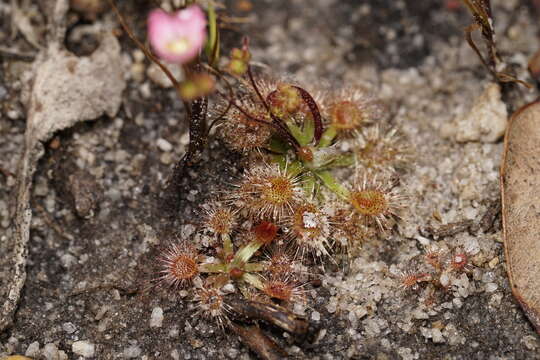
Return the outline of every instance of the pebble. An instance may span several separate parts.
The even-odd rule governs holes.
[[[320,321],[320,313],[316,311],[313,311],[311,315],[311,319],[314,321]]]
[[[18,119],[20,117],[20,113],[16,110],[11,110],[7,111],[7,114],[6,114],[9,119],[14,120]]]
[[[326,307],[327,311],[330,313],[335,313],[337,309],[337,304],[334,302],[330,302]]]
[[[63,330],[67,333],[70,334],[74,333],[77,329],[75,325],[74,324],[70,322],[67,322],[62,325]]]
[[[48,360],[60,360],[60,355],[57,346],[53,343],[49,343],[44,346],[44,347],[42,351],[42,355]]]
[[[95,353],[95,345],[87,341],[81,340],[83,341],[77,341],[72,344],[72,352],[78,355],[80,355],[84,357],[93,357]]]
[[[444,343],[445,341],[445,340],[440,330],[441,329],[433,328],[431,331],[431,333],[432,339],[434,343]]]
[[[494,257],[488,264],[491,269],[495,268],[499,263],[499,259],[498,257]]]
[[[173,349],[175,350],[172,350],[170,356],[171,354],[171,357],[175,360],[180,360],[180,355],[177,349]]]
[[[151,97],[152,93],[150,85],[148,82],[144,82],[139,88],[139,91],[141,95],[144,99],[148,99]]]
[[[485,287],[485,291],[488,292],[493,292],[497,290],[498,286],[496,283],[490,282],[492,283],[487,283]]]
[[[454,298],[453,301],[452,300],[454,306],[459,309],[460,308],[462,307],[463,303],[463,301],[459,298]]]
[[[449,285],[450,279],[448,275],[449,274],[444,273],[440,276],[440,280],[441,285],[445,287]]]
[[[123,354],[125,358],[135,358],[139,357],[142,351],[140,347],[136,345],[132,345],[124,349]]]
[[[39,355],[40,345],[39,347],[39,342],[36,341],[36,342],[31,343],[28,347],[25,353],[25,356],[32,357],[36,357]]]
[[[501,99],[501,94],[499,84],[491,83],[486,88],[482,94],[476,99],[470,112],[460,117],[456,121],[456,130],[455,139],[459,142],[480,141],[486,143],[490,143],[495,142],[502,137],[506,128],[507,120],[508,116],[506,106]]]
[[[305,313],[306,307],[303,305],[299,303],[295,303],[293,307],[293,311],[296,315],[303,316]]]
[[[133,63],[131,66],[131,75],[133,79],[137,82],[143,82],[145,77],[145,65],[142,63]]]
[[[235,287],[232,283],[228,283],[222,287],[221,291],[226,294],[231,294],[235,292],[236,291]]]
[[[9,353],[11,353],[15,351],[19,342],[17,338],[12,336],[8,339],[8,342],[4,345],[4,349],[3,350]],[[2,354],[1,352],[0,354]]]
[[[163,314],[163,309],[160,307],[154,307],[152,311],[150,322],[150,327],[161,327],[163,322],[164,317]]]
[[[525,346],[527,348],[530,350],[536,350],[539,346],[540,345],[537,337],[532,335],[527,335],[521,339],[521,341]]]
[[[160,162],[166,165],[169,165],[173,163],[174,159],[172,153],[168,152],[164,152],[160,157]]]
[[[77,263],[77,260],[73,255],[69,254],[65,254],[60,257],[60,261],[63,267],[67,269],[68,269],[73,265]]]
[[[157,147],[162,151],[165,152],[169,152],[173,150],[173,147],[171,143],[166,140],[162,138],[159,138],[156,143]]]

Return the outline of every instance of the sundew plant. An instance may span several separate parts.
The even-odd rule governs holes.
[[[347,263],[367,239],[388,239],[406,204],[406,197],[398,191],[400,178],[413,158],[411,149],[395,127],[388,127],[389,113],[385,105],[366,89],[346,85],[342,88],[323,88],[286,79],[274,74],[262,73],[253,69],[248,38],[244,38],[241,47],[232,49],[227,57],[220,57],[219,17],[212,5],[205,7],[192,2],[176,12],[155,9],[148,15],[148,37],[150,49],[134,39],[152,61],[159,65],[172,82],[185,106],[190,132],[190,144],[185,156],[173,169],[169,190],[174,193],[183,171],[198,159],[211,127],[227,147],[244,155],[247,165],[234,185],[224,184],[220,192],[212,195],[212,202],[204,205],[204,219],[198,232],[210,240],[202,244],[190,238],[174,239],[158,256],[159,271],[153,280],[153,286],[176,294],[181,291],[197,304],[197,314],[213,321],[220,328],[229,327],[242,337],[238,314],[258,317],[293,332],[306,332],[308,325],[293,317],[289,311],[296,305],[309,306],[308,279],[332,264]],[[173,78],[168,66],[180,66],[183,71],[183,79]],[[277,314],[285,315],[293,322],[288,324],[277,320]],[[118,14],[129,35],[134,37]]]

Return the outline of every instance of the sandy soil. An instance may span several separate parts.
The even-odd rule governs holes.
[[[399,127],[415,150],[415,158],[409,169],[400,173],[400,189],[409,195],[408,209],[389,240],[369,242],[356,254],[347,271],[329,266],[320,274],[321,286],[309,289],[310,307],[300,310],[319,329],[312,340],[297,339],[261,322],[261,327],[277,338],[293,359],[540,359],[540,341],[511,295],[506,274],[499,218],[493,219],[493,227],[477,225],[499,199],[498,172],[503,145],[500,140],[494,142],[464,126],[463,119],[491,81],[464,39],[462,29],[471,22],[469,15],[462,7],[453,8],[452,1],[336,1],[256,1],[247,23],[225,33],[225,46],[238,43],[242,33],[251,35],[254,60],[267,65],[274,73],[293,78],[308,87],[356,85],[368,87],[386,102],[393,115],[389,123]],[[237,338],[194,316],[194,304],[157,293],[138,295],[129,291],[144,283],[155,269],[154,254],[166,238],[178,233],[185,237],[193,233],[203,205],[214,193],[235,180],[242,169],[242,157],[229,151],[216,139],[212,140],[202,162],[191,170],[183,185],[181,209],[177,214],[164,214],[159,200],[172,163],[183,154],[187,141],[181,106],[172,89],[165,89],[145,74],[149,64],[126,36],[120,36],[128,86],[124,93],[123,107],[114,119],[103,117],[59,133],[49,144],[36,173],[32,200],[33,218],[29,250],[28,277],[13,327],[0,335],[0,356],[25,353],[38,359],[76,359],[73,343],[94,346],[96,359],[138,358],[143,359],[245,359],[256,358]],[[0,41],[22,54],[0,56],[0,168],[7,173],[0,173],[0,297],[12,273],[10,252],[15,186],[14,176],[22,150],[26,111],[21,101],[21,73],[28,69],[34,49],[21,35],[10,37],[10,5],[2,3],[0,7]],[[527,0],[496,0],[493,4],[500,51],[524,79],[527,60],[538,49],[538,14]],[[416,291],[401,290],[394,274],[416,267],[425,247],[435,244],[444,249],[465,248],[471,255],[471,273],[451,275],[447,291],[426,288]],[[80,39],[73,34],[87,23],[71,12],[68,48],[80,54],[91,52],[97,41],[92,31]],[[96,204],[95,214],[85,219],[77,214],[73,201],[79,196],[68,179],[71,174],[85,180],[84,187],[91,189],[88,201]],[[144,19],[149,7],[139,0],[121,8],[139,36],[144,37]],[[428,228],[469,220],[463,230],[446,237],[433,236]],[[98,30],[113,27],[116,20],[110,13],[99,16],[94,25]],[[149,320],[162,309],[163,321],[152,327]],[[522,94],[522,104],[534,98],[535,92]],[[28,8],[40,20],[37,3]]]

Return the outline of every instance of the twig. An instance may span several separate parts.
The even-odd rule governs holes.
[[[0,57],[13,59],[30,62],[34,60],[37,55],[37,53],[32,53],[28,52],[26,53],[20,52],[14,49],[11,49],[6,47],[0,46]]]
[[[263,360],[277,360],[287,358],[288,354],[271,339],[267,336],[256,326],[243,326],[230,322],[228,325],[233,332],[238,335],[242,343],[249,347],[254,352]]]
[[[138,293],[139,289],[136,287],[131,288],[127,288],[117,284],[101,284],[89,287],[82,289],[72,291],[67,297],[72,297],[87,293],[111,290],[117,290],[127,295],[133,295]]]
[[[44,207],[40,204],[36,204],[36,210],[42,215],[43,219],[47,225],[51,228],[61,237],[67,240],[72,241],[74,240],[73,236],[70,234],[65,233],[57,223],[52,219],[50,215]]]
[[[502,206],[501,200],[502,199],[498,198],[492,202],[483,216],[480,221],[479,224],[480,229],[485,233],[491,230],[495,226],[495,221],[501,212]]]
[[[309,329],[309,322],[302,318],[300,318],[293,313],[277,305],[252,301],[247,301],[239,299],[232,299],[227,301],[227,303],[236,314],[246,319],[255,320],[264,320],[289,332],[299,335],[306,335]]]
[[[460,221],[439,226],[438,228],[434,228],[430,226],[425,227],[422,232],[423,233],[428,236],[438,238],[442,238],[452,236],[465,231],[468,231],[470,227],[474,225],[474,220],[463,220],[465,221]]]

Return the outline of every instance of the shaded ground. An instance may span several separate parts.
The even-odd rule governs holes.
[[[469,219],[477,222],[498,198],[498,169],[502,143],[458,143],[453,139],[453,118],[466,112],[489,80],[473,53],[462,40],[462,28],[470,22],[464,9],[450,10],[438,1],[317,1],[259,1],[249,16],[252,21],[236,28],[252,36],[253,58],[312,87],[321,83],[363,85],[380,94],[395,114],[392,124],[398,124],[416,149],[416,161],[410,170],[401,174],[401,188],[410,195],[409,209],[390,241],[367,243],[346,272],[328,270],[321,278],[323,285],[310,291],[311,307],[305,312],[322,329],[315,343],[298,342],[269,327],[293,356],[312,359],[540,359],[538,338],[511,296],[506,278],[499,222],[489,231],[466,231],[437,241],[444,246],[461,246],[475,250],[474,271],[451,290],[437,293],[432,304],[426,291],[402,292],[390,274],[405,268],[418,256],[426,243],[437,243],[418,229],[437,224],[432,214],[439,213],[444,224]],[[183,187],[181,211],[173,217],[163,213],[158,199],[172,162],[181,156],[187,142],[182,121],[182,108],[173,91],[163,89],[143,75],[148,65],[126,38],[122,37],[130,85],[125,94],[124,106],[115,119],[102,118],[61,133],[50,143],[35,180],[28,277],[14,326],[0,337],[0,355],[27,352],[30,344],[38,341],[40,348],[59,349],[72,359],[72,343],[80,339],[96,345],[96,359],[136,358],[211,359],[248,359],[254,356],[232,336],[193,316],[194,304],[157,294],[133,295],[131,290],[142,285],[154,268],[152,256],[160,242],[175,234],[190,235],[199,218],[200,206],[213,192],[234,181],[241,168],[241,159],[214,140],[202,163],[193,169]],[[8,241],[13,204],[16,166],[23,140],[24,118],[18,78],[28,63],[14,57],[0,57],[0,167],[7,172],[0,175],[0,286],[4,287],[10,274]],[[511,62],[523,66],[538,46],[536,16],[524,1],[493,1],[501,51],[511,55]],[[76,215],[67,174],[82,177],[95,195],[96,215],[86,220]],[[9,40],[9,4],[0,5],[0,41],[26,53],[33,50],[21,37]],[[144,37],[144,4],[129,4],[123,9],[140,37]],[[150,328],[151,311],[158,306],[164,310],[163,325]],[[72,41],[71,48],[81,53],[90,51],[92,41]],[[240,32],[227,32],[226,44],[239,42]],[[174,150],[164,151],[158,147],[158,139],[168,140]],[[112,24],[115,18],[110,13],[99,18],[97,23]],[[81,24],[74,21],[72,31]],[[47,352],[35,352],[37,358]]]

